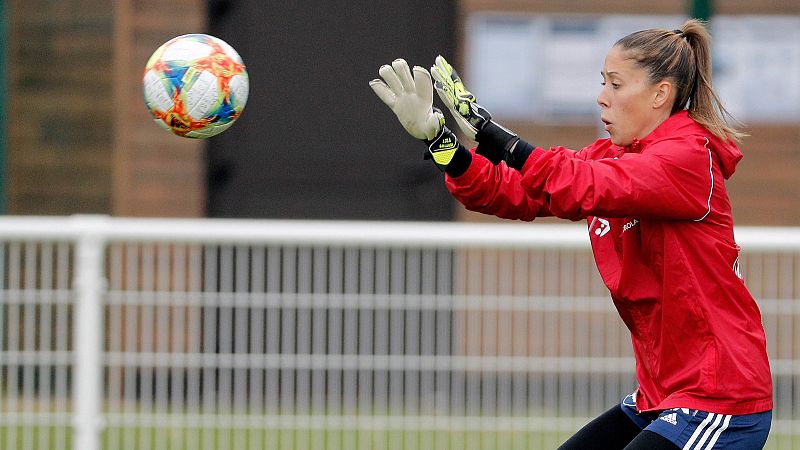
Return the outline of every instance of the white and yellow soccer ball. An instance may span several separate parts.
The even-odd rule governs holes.
[[[188,34],[173,38],[162,45],[155,51],[146,64],[143,79],[144,101],[157,124],[177,135],[189,138],[207,138],[220,133],[231,126],[241,114],[247,101],[249,90],[249,78],[241,57],[233,48],[221,39],[205,34]]]

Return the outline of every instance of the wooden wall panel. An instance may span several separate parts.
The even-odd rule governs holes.
[[[745,138],[741,147],[744,157],[738,166],[737,171],[727,185],[733,208],[736,224],[800,226],[800,168],[800,124],[792,126],[766,125],[751,126],[748,130],[751,136]]]
[[[113,168],[113,214],[123,216],[199,217],[205,215],[205,167],[204,142],[174,136],[159,128],[152,120],[144,105],[142,97],[141,79],[146,62],[155,49],[172,37],[186,33],[205,32],[205,3],[201,0],[180,0],[167,3],[151,1],[119,0],[115,2],[114,48],[115,52],[115,95],[118,108],[114,117],[115,129]]]
[[[7,180],[8,213],[13,214],[42,214],[97,213],[109,211],[111,205],[110,188],[111,143],[113,134],[109,119],[113,114],[112,77],[108,76],[112,51],[109,39],[113,18],[108,2],[101,0],[89,0],[75,4],[53,0],[40,0],[33,6],[20,0],[9,3],[9,66]]]
[[[10,214],[52,214],[99,213],[135,216],[203,216],[205,201],[205,165],[202,143],[173,136],[158,128],[151,120],[142,101],[141,79],[144,66],[151,53],[166,40],[178,34],[203,31],[205,27],[205,3],[201,0],[183,0],[168,2],[125,0],[85,0],[78,2],[39,0],[33,3],[16,0],[9,4],[9,63],[8,208]]]

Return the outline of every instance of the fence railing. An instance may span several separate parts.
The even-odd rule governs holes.
[[[584,225],[357,222],[120,219],[101,216],[77,216],[66,218],[0,218],[0,448],[7,449],[368,449],[552,449],[577,428],[636,387],[630,340],[594,267]],[[742,271],[763,312],[775,384],[775,412],[769,449],[800,448],[800,258],[800,228],[738,228]]]

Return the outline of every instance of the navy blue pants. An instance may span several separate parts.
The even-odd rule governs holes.
[[[637,413],[632,396],[628,396],[623,401],[589,423],[561,446],[560,450],[586,449],[611,450],[753,450],[763,449],[771,426],[772,411],[753,414],[734,416],[682,408],[677,408],[654,413]]]

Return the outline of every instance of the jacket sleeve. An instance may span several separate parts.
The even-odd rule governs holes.
[[[704,136],[684,136],[657,142],[649,146],[641,153],[626,153],[617,158],[589,160],[566,157],[563,153],[535,149],[522,168],[522,184],[528,195],[534,198],[545,198],[551,212],[558,217],[576,220],[590,216],[696,220],[704,219],[710,212],[714,183],[723,181]]]
[[[522,177],[519,171],[510,168],[503,163],[495,165],[472,149],[472,161],[464,173],[456,177],[446,176],[446,186],[453,196],[469,210],[504,218],[531,221],[537,217],[552,216],[547,203],[547,196],[541,192],[535,195],[530,195],[523,187],[521,183]]]

